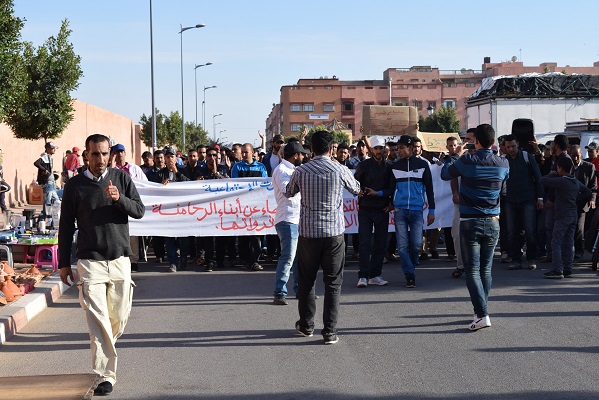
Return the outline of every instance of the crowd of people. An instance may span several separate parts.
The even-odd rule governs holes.
[[[322,336],[325,344],[338,343],[337,324],[344,265],[349,240],[359,266],[357,288],[389,284],[383,277],[383,263],[399,259],[408,289],[416,287],[416,268],[426,257],[440,258],[437,245],[444,235],[447,261],[457,263],[452,276],[459,279],[464,273],[474,312],[470,331],[491,326],[488,304],[495,247],[499,243],[502,262],[508,263],[508,269],[536,269],[537,260],[552,263],[553,268],[543,276],[555,280],[572,276],[572,263],[595,238],[585,226],[595,208],[597,144],[587,146],[590,158],[583,161],[580,147],[561,135],[543,146],[531,141],[532,152],[523,151],[515,135],[500,136],[495,147],[495,132],[489,124],[468,130],[464,138],[448,136],[445,153],[424,152],[419,138],[403,134],[396,142],[384,141],[381,137],[363,138],[354,146],[334,142],[332,132],[318,131],[312,135],[310,147],[303,143],[306,132],[298,139],[274,135],[269,153],[261,154],[249,143],[235,143],[230,148],[201,145],[184,155],[170,146],[142,155],[143,165],[128,164],[126,149],[122,144],[113,144],[103,135],[88,136],[83,153],[75,146],[63,161],[64,190],[59,235],[61,280],[66,284],[74,280],[69,257],[76,220],[78,227],[77,253],[81,304],[86,312],[91,341],[93,368],[101,379],[96,394],[109,394],[116,380],[116,339],[122,334],[130,312],[133,286],[130,273],[138,270],[138,261],[145,258],[146,240],[150,240],[158,264],[167,260],[171,273],[187,269],[189,258],[207,271],[237,265],[253,272],[264,269],[260,262],[277,260],[273,304],[288,305],[288,281],[293,273],[293,290],[298,300],[299,319],[294,326],[300,335],[313,336],[316,307],[315,281],[319,270],[323,270],[324,300]],[[144,207],[134,182],[149,181],[166,185],[184,181],[271,176],[277,207],[275,219],[276,235],[227,237],[130,237],[127,228],[127,217],[142,218]],[[441,179],[449,181],[455,210],[452,227],[427,229],[435,220],[435,192],[430,165],[439,164]],[[50,141],[36,163],[39,183],[44,185],[46,207],[57,198],[52,156],[58,147]],[[358,234],[346,235],[343,205],[344,189],[358,197]],[[389,213],[393,214],[395,229],[389,233]]]

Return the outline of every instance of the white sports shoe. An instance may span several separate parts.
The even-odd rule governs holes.
[[[490,318],[487,314],[487,316],[481,318],[475,317],[473,321],[469,326],[469,330],[474,331],[484,328],[491,327],[491,323]]]
[[[368,286],[368,282],[367,282],[366,278],[359,278],[357,285],[358,288],[364,288]]]
[[[376,276],[378,277],[371,278],[368,280],[368,284],[371,285],[376,285],[383,286],[388,284],[388,281],[386,281],[380,276]]]

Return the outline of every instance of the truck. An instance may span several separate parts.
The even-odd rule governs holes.
[[[472,128],[484,123],[490,124],[495,130],[497,136],[512,134],[512,122],[517,119],[531,119],[534,124],[534,132],[537,138],[572,131],[590,126],[584,122],[595,121],[599,116],[599,75],[567,75],[560,73],[550,73],[546,74],[528,74],[517,76],[502,76],[485,78],[479,87],[467,101],[466,107],[467,127]],[[580,142],[582,146],[589,144]]]

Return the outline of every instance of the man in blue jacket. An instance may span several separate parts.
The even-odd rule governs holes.
[[[469,326],[469,330],[477,330],[491,326],[487,305],[492,280],[491,273],[494,252],[499,236],[499,214],[500,208],[499,197],[503,182],[508,178],[509,164],[507,159],[493,154],[492,147],[495,137],[495,130],[489,124],[482,124],[477,127],[474,133],[474,143],[477,151],[473,154],[466,153],[456,160],[452,158],[444,165],[441,174],[442,180],[449,180],[462,176],[459,191],[460,200],[459,204],[461,249],[468,289],[475,314],[475,318]]]
[[[414,138],[408,135],[402,135],[398,142],[398,151],[400,159],[391,165],[390,178],[390,189],[381,191],[381,195],[392,195],[395,225],[398,247],[402,269],[405,275],[408,288],[415,288],[415,269],[422,245],[423,233],[423,217],[424,209],[428,207],[427,225],[431,225],[435,220],[434,211],[435,207],[431,173],[428,161],[415,156],[413,152]]]

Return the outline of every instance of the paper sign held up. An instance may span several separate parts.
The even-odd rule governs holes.
[[[418,112],[415,107],[407,106],[385,106],[365,105],[363,108],[363,133],[366,135],[401,135],[406,134],[415,136],[418,129]]]

